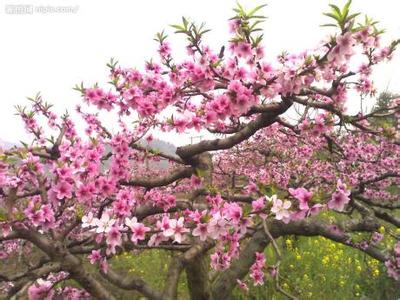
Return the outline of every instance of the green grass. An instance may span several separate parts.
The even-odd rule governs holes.
[[[396,286],[396,282],[387,277],[385,268],[377,261],[365,255],[359,251],[331,241],[322,237],[304,238],[286,237],[276,241],[282,248],[283,259],[281,263],[281,287],[302,299],[359,299],[366,296],[370,299],[396,299],[400,297],[400,291]],[[153,250],[134,253],[125,253],[112,260],[113,268],[124,270],[142,277],[154,287],[162,288],[170,257],[168,252],[160,250]],[[265,286],[253,287],[248,277],[250,291],[246,293],[236,288],[234,292],[235,299],[286,299],[283,295],[276,291],[271,277],[267,274]],[[179,285],[179,299],[188,299],[186,278],[183,272]],[[273,264],[275,260],[272,247],[268,247],[265,251],[268,263]]]
[[[293,295],[297,296],[301,299],[359,299],[366,296],[370,299],[396,299],[400,296],[400,292],[395,281],[387,277],[385,268],[376,260],[366,256],[359,251],[320,237],[314,238],[287,238],[278,240],[279,244],[284,244],[283,259],[281,265],[281,287]],[[235,291],[236,299],[287,299],[283,295],[276,291],[271,278],[268,275],[266,285],[255,287],[249,285],[250,289],[247,295],[237,289]],[[274,256],[269,247],[266,252],[269,261],[273,264]]]
[[[162,290],[164,286],[164,282],[167,274],[169,263],[172,255],[167,251],[161,250],[147,250],[145,251],[136,251],[122,254],[113,258],[111,262],[112,267],[122,272],[126,272],[129,274],[134,274],[139,276],[155,288]],[[187,283],[185,273],[183,273],[180,278],[178,289],[178,299],[189,299],[187,291]]]

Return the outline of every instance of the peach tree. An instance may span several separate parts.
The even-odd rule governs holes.
[[[110,287],[137,292],[150,299],[176,299],[180,274],[186,272],[190,299],[228,299],[236,285],[246,291],[249,284],[262,285],[267,276],[274,281],[277,290],[292,299],[302,295],[291,295],[279,285],[282,252],[276,240],[284,236],[321,236],[361,251],[385,264],[390,277],[400,279],[400,243],[394,229],[399,227],[400,144],[399,127],[400,99],[391,99],[386,106],[367,112],[349,113],[349,107],[357,106],[358,98],[371,99],[377,94],[371,76],[375,66],[391,58],[399,41],[386,45],[381,42],[382,31],[372,19],[351,12],[349,1],[342,9],[332,4],[326,16],[333,22],[325,24],[331,35],[317,43],[315,48],[295,53],[283,53],[273,60],[266,58],[260,25],[265,19],[260,13],[263,5],[247,11],[239,4],[229,22],[231,36],[226,46],[212,50],[205,42],[206,27],[184,19],[172,28],[186,40],[187,56],[182,60],[175,59],[165,32],[157,33],[158,56],[146,63],[143,70],[121,66],[113,60],[109,64],[110,86],[82,85],[75,86],[84,102],[75,109],[87,126],[83,134],[76,129],[73,118],[67,114],[60,116],[38,95],[30,100],[31,106],[16,108],[32,138],[22,146],[0,152],[0,255],[4,262],[19,253],[25,259],[19,270],[0,272],[1,290],[10,297],[27,293],[30,299],[90,299],[117,299]],[[145,251],[163,249],[172,253],[163,287],[152,286],[137,275],[117,271],[110,262],[114,256],[131,251]],[[171,132],[178,138],[182,134],[195,131],[206,132],[207,139],[178,147],[173,155],[151,147],[152,132]],[[115,127],[109,129],[93,109],[116,115]],[[391,229],[385,233],[393,239],[391,248],[381,243],[383,236],[377,229],[383,225]],[[266,260],[264,250],[270,246],[275,253],[274,261]],[[322,210],[339,217],[329,221],[318,216]],[[156,167],[160,160],[169,162],[166,168]],[[375,121],[391,117],[391,123]],[[76,282],[74,287],[65,283]]]

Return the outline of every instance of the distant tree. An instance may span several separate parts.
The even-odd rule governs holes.
[[[373,117],[370,122],[372,125],[377,127],[392,128],[399,130],[398,118],[395,115],[391,113],[391,108],[393,104],[393,101],[400,98],[400,94],[385,91],[385,92],[380,93],[377,99],[375,104],[370,112],[377,112],[382,115],[377,117]]]

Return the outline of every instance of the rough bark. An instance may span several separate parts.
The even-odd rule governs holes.
[[[205,256],[202,256],[192,262],[188,263],[185,268],[186,272],[190,297],[191,300],[206,300],[211,299],[210,286],[208,275],[209,264]]]
[[[124,276],[115,272],[114,270],[109,269],[107,273],[101,272],[101,275],[111,283],[120,288],[126,290],[137,290],[149,299],[153,300],[157,300],[162,298],[161,293],[157,290],[154,289],[145,282],[145,281],[138,277],[130,274],[124,275]]]
[[[76,281],[86,290],[94,297],[97,299],[112,300],[116,299],[105,286],[83,267],[81,260],[75,256],[67,253],[63,260],[60,256],[60,260],[62,260],[62,268],[70,273],[71,277]]]
[[[170,263],[165,282],[165,283],[162,300],[173,300],[177,299],[177,288],[179,281],[180,276],[183,269],[183,263],[180,256],[177,256],[172,258]]]
[[[263,230],[258,230],[250,240],[246,246],[241,252],[239,258],[233,262],[229,268],[218,276],[213,283],[212,288],[212,295],[213,299],[232,299],[231,293],[236,284],[236,279],[243,279],[248,272],[255,259],[254,257],[254,253],[263,251],[266,246],[268,245],[269,241],[265,235]]]
[[[103,299],[112,300],[116,298],[92,275],[84,268],[80,259],[68,252],[68,251],[62,243],[58,241],[52,241],[47,237],[36,232],[20,227],[13,228],[14,230],[19,237],[27,240],[47,254],[52,261],[61,265],[60,270],[69,272],[71,277],[75,280],[86,290],[97,299]]]

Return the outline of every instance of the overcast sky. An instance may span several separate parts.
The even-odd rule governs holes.
[[[143,68],[143,62],[155,55],[157,46],[153,39],[155,33],[165,28],[172,33],[168,25],[180,22],[180,17],[185,16],[199,22],[204,21],[213,32],[208,33],[207,43],[219,49],[228,39],[227,19],[232,16],[231,8],[235,6],[236,0],[191,0],[101,1],[55,0],[27,1],[0,0],[0,85],[1,89],[0,130],[0,140],[15,142],[26,137],[22,123],[14,114],[14,104],[24,104],[27,96],[32,96],[40,91],[46,100],[55,104],[58,112],[73,110],[80,100],[79,94],[71,88],[82,81],[89,85],[95,82],[104,84],[108,81],[106,64],[112,56],[118,59],[123,66]],[[322,14],[333,1],[296,0],[243,1],[244,7],[252,7],[259,4],[269,4],[263,11],[268,18],[263,26],[265,30],[265,43],[267,56],[272,58],[282,51],[296,52],[315,47],[320,40],[330,33],[332,29],[318,27],[328,20]],[[365,13],[381,22],[381,26],[387,30],[386,41],[400,37],[400,2],[396,0],[354,0],[353,10]],[[379,90],[400,91],[400,55],[398,52],[391,63],[376,69],[374,80]],[[179,58],[184,56],[184,51],[178,36],[170,40]],[[15,14],[17,4],[29,5],[25,10],[26,14]],[[183,140],[169,140],[179,145]],[[334,1],[341,6],[345,1]],[[55,12],[63,7],[64,12]],[[168,139],[177,139],[172,135]]]

